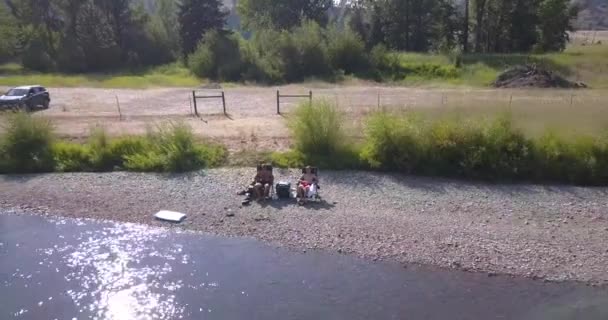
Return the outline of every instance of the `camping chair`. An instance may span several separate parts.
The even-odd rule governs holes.
[[[267,165],[259,164],[257,167],[257,171],[258,173],[261,171],[265,169],[269,171],[272,175],[274,178],[273,167],[272,165]],[[274,195],[275,192],[274,187],[274,181],[271,181],[270,184],[269,194],[268,196],[272,199]]]
[[[254,198],[254,193],[255,181],[254,183],[250,184],[245,191],[240,192],[239,194],[243,194],[246,195],[246,199],[241,203],[244,205],[248,205]],[[273,174],[273,167],[270,165],[265,165],[259,164],[257,167],[257,173],[265,169],[269,171]],[[274,186],[274,182],[273,180],[270,184],[269,194],[268,196],[272,199],[273,199],[275,191]]]
[[[317,202],[321,201],[321,197],[319,194],[320,187],[318,181],[313,183],[314,188],[313,188],[307,192],[305,199],[305,201],[310,201]],[[318,168],[314,167],[311,167],[311,173],[318,177]],[[306,168],[302,168],[302,174],[306,174]]]

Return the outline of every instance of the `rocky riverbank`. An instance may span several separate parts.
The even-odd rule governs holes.
[[[407,264],[420,264],[485,272],[489,275],[506,274],[559,281],[574,280],[594,284],[608,284],[608,188],[585,188],[554,186],[510,185],[491,185],[384,174],[357,172],[321,172],[323,202],[298,208],[294,201],[275,201],[243,207],[237,192],[254,174],[251,169],[225,168],[184,175],[163,175],[124,173],[55,174],[23,176],[0,176],[0,209],[21,211],[161,225],[166,224],[154,220],[153,214],[162,209],[179,211],[189,214],[185,222],[169,228],[181,228],[231,236],[248,236],[301,250],[321,249],[342,253],[354,254],[372,259],[391,259]],[[296,171],[276,171],[277,180],[295,181]]]

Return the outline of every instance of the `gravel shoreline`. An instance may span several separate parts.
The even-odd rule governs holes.
[[[301,250],[320,249],[360,256],[371,259],[385,259],[410,264],[418,264],[483,272],[489,275],[504,274],[558,281],[572,280],[597,285],[608,285],[608,188],[586,188],[559,186],[493,185],[365,172],[321,172],[323,202],[298,208],[293,201],[278,201],[242,207],[236,192],[249,181],[254,173],[252,169],[225,168],[184,175],[165,175],[126,173],[95,173],[0,176],[0,209],[14,209],[41,214],[57,214],[69,217],[104,219],[188,229],[229,236],[247,236]],[[180,211],[189,215],[181,225],[168,225],[153,219],[152,214],[161,209]],[[296,171],[276,170],[277,180],[295,181]]]

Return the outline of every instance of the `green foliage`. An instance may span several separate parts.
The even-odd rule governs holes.
[[[147,136],[110,138],[102,127],[93,130],[86,144],[79,144],[62,141],[55,142],[53,132],[49,123],[43,119],[25,114],[19,113],[5,118],[7,125],[0,139],[0,173],[27,173],[56,171],[60,172],[101,171],[123,170],[153,172],[185,172],[223,164],[226,157],[226,150],[220,145],[198,143],[189,127],[179,123],[164,124],[149,132]]]
[[[366,74],[370,68],[369,56],[365,51],[364,43],[353,31],[339,31],[335,29],[323,29],[316,22],[308,21],[290,31],[263,30],[256,33],[250,41],[246,41],[236,35],[227,35],[213,31],[206,35],[196,52],[189,57],[189,64],[192,72],[199,76],[214,79],[235,81],[240,80],[249,80],[270,83],[301,81],[307,78],[316,77],[331,79],[340,72]]]
[[[328,101],[319,100],[312,103],[302,103],[295,111],[293,117],[289,119],[289,125],[295,144],[295,150],[284,153],[274,153],[270,156],[274,164],[280,167],[300,167],[306,164],[314,164],[325,168],[350,169],[363,167],[359,160],[357,147],[348,143],[348,139],[342,124],[342,117],[338,110]]]
[[[29,69],[34,70],[45,72],[53,71],[56,67],[55,63],[50,55],[41,39],[36,37],[30,40],[30,41],[26,47],[22,56],[22,63],[24,67]]]
[[[235,81],[240,80],[243,68],[243,58],[241,54],[240,40],[238,35],[228,35],[222,34],[216,31],[211,31],[205,35],[204,40],[200,42],[199,46],[195,52],[190,56],[188,65],[194,74],[202,78],[208,78],[216,80],[231,81]]]
[[[370,63],[366,53],[365,44],[360,36],[350,29],[348,29],[341,31],[335,28],[330,28],[328,32],[328,38],[327,49],[330,62],[334,69],[338,70],[342,70],[347,74],[352,74],[363,71],[367,71]]]
[[[566,0],[542,0],[538,8],[539,28],[539,41],[536,47],[537,51],[563,51],[569,39],[568,31],[573,31],[572,22],[578,13],[576,7],[570,7],[570,1]]]
[[[213,30],[221,30],[224,26],[227,13],[222,10],[222,2],[219,0],[184,0],[179,3],[178,15],[179,29],[179,35],[181,43],[181,49],[185,57],[194,52],[206,33]]]
[[[327,22],[327,12],[333,5],[333,0],[240,0],[238,3],[238,11],[245,27],[251,30],[267,29],[286,30],[299,26],[302,21],[307,20],[311,20],[323,25]]]
[[[0,139],[0,172],[7,173],[30,173],[52,171],[54,166],[52,150],[52,146],[54,139],[54,133],[50,122],[41,118],[32,117],[27,114],[19,112],[6,116],[4,132]]]
[[[564,139],[550,133],[538,139],[529,139],[512,126],[509,115],[490,121],[463,121],[459,119],[447,119],[431,122],[412,116],[399,116],[383,113],[378,113],[369,119],[366,132],[366,142],[361,152],[361,159],[372,168],[416,174],[502,181],[530,180],[592,185],[603,185],[608,183],[608,147],[607,140],[587,137],[580,137],[572,141]]]
[[[312,103],[304,102],[299,105],[295,111],[294,115],[289,122],[289,127],[292,133],[296,145],[296,149],[304,153],[313,154],[325,154],[330,155],[340,150],[343,145],[345,137],[342,127],[342,122],[341,115],[333,105],[327,101],[323,100],[317,100]]]
[[[375,12],[373,21],[376,29],[375,36],[375,41],[380,41],[392,49],[410,51],[425,52],[441,44],[452,45],[457,29],[455,21],[457,17],[457,12],[450,1],[444,0],[412,0],[408,1],[398,0],[376,1],[373,7]]]
[[[82,172],[91,170],[90,155],[90,149],[85,145],[63,142],[56,142],[52,147],[53,158],[55,165],[55,170],[59,172]]]
[[[292,57],[295,61],[286,60],[285,63],[289,63],[298,68],[298,75],[303,77],[316,76],[326,76],[331,74],[331,67],[327,52],[327,44],[324,31],[316,22],[306,21],[300,26],[294,29],[292,33],[292,42],[295,46],[296,51],[296,55]]]
[[[10,13],[4,2],[0,2],[0,64],[14,58],[18,52],[20,31],[16,20]]]
[[[124,156],[125,161],[124,165],[126,169],[134,171],[143,171],[182,172],[195,170],[210,166],[217,166],[223,162],[225,155],[225,150],[219,146],[205,145],[200,145],[196,143],[194,136],[190,127],[179,123],[170,123],[168,124],[159,126],[156,131],[149,132],[147,138],[146,148],[139,152]]]

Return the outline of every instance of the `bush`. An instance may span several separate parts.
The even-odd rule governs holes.
[[[368,120],[365,145],[361,152],[361,159],[372,168],[417,174],[504,181],[526,180],[598,185],[608,183],[608,140],[580,137],[572,141],[561,138],[554,134],[547,134],[539,139],[526,138],[522,133],[513,127],[509,116],[502,116],[493,121],[464,121],[457,119],[450,119],[431,122],[410,116],[397,116],[379,112]]]
[[[89,148],[85,145],[63,142],[59,142],[52,145],[52,150],[55,166],[55,170],[59,172],[82,172],[91,170],[91,168]]]
[[[159,126],[156,131],[150,131],[147,138],[149,142],[145,143],[146,147],[138,152],[124,156],[125,161],[124,165],[128,170],[137,171],[141,171],[182,172],[196,170],[209,166],[215,166],[220,164],[225,159],[225,150],[219,146],[205,145],[197,144],[191,129],[186,125],[178,123],[171,123]]]
[[[240,80],[273,83],[300,81],[313,77],[333,79],[340,73],[367,73],[377,67],[392,71],[399,64],[394,62],[394,55],[390,55],[386,49],[381,52],[376,48],[376,55],[370,57],[365,51],[365,44],[357,34],[350,30],[340,31],[334,28],[327,31],[314,22],[305,22],[291,31],[257,30],[251,40],[245,41],[236,35],[228,35],[212,31],[207,34],[197,49],[188,59],[190,68],[197,77],[233,81]],[[378,61],[372,61],[375,57]]]
[[[342,31],[333,28],[328,30],[328,41],[327,48],[329,59],[334,70],[342,70],[347,74],[352,74],[365,71],[369,68],[370,62],[366,53],[365,44],[358,34],[349,29]]]
[[[120,156],[111,153],[109,148],[110,140],[104,128],[96,128],[91,131],[87,144],[90,150],[89,154],[90,158],[91,168],[96,171],[109,171],[113,170],[115,166],[119,165],[121,161]]]
[[[332,69],[328,55],[327,48],[327,38],[325,37],[324,30],[315,22],[310,21],[301,23],[303,24],[295,29],[291,35],[292,39],[291,41],[295,46],[298,54],[290,56],[284,55],[285,63],[298,67],[298,74],[293,76],[293,80],[300,80],[304,78],[315,76],[322,77],[326,77],[332,75]],[[290,76],[286,81],[293,81]]]
[[[308,102],[304,102],[299,105],[295,111],[294,116],[290,119],[289,126],[296,144],[296,149],[306,154],[323,155],[330,155],[340,150],[344,145],[345,134],[343,132],[341,116],[337,110],[332,104],[325,100],[315,100],[312,104]]]
[[[62,141],[55,142],[53,132],[49,122],[37,117],[32,117],[26,114],[19,113],[6,118],[6,131],[0,138],[0,173],[16,173],[100,171],[123,170],[153,172],[185,172],[223,164],[226,159],[226,151],[221,145],[198,143],[189,127],[180,123],[172,123],[161,125],[155,130],[150,130],[147,136],[137,137],[127,136],[113,139],[109,138],[103,128],[94,128],[86,144],[79,144]]]
[[[192,72],[199,77],[206,77],[214,80],[233,81],[241,80],[242,73],[244,68],[241,52],[240,38],[236,35],[226,35],[214,30],[207,33],[195,52],[189,58],[188,63]]]
[[[393,53],[388,50],[386,46],[380,44],[373,47],[371,51],[369,59],[370,59],[371,70],[375,73],[375,77],[379,80],[388,76],[395,77],[396,79],[396,74],[399,68],[399,60],[397,54]]]
[[[396,170],[409,173],[419,168],[426,155],[424,136],[421,134],[423,129],[421,125],[420,120],[412,117],[399,118],[387,113],[377,113],[369,118],[366,129],[366,143],[361,152],[361,159],[365,162],[372,168],[386,170]]]
[[[54,167],[53,162],[52,146],[54,139],[54,134],[53,129],[49,121],[37,117],[33,117],[25,113],[15,113],[6,117],[6,126],[4,134],[0,140],[0,153],[1,163],[3,167],[0,171],[7,173],[31,173],[52,171]]]
[[[332,104],[323,100],[319,100],[312,103],[303,103],[298,106],[293,117],[289,121],[289,125],[295,144],[295,150],[283,153],[272,153],[271,160],[278,167],[300,167],[310,163],[325,168],[344,169],[354,169],[363,167],[359,159],[359,149],[349,143],[346,135],[342,126],[342,118],[340,114]]]

